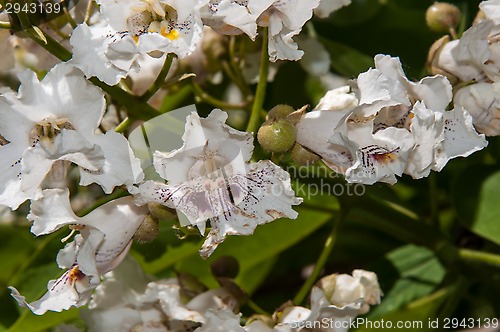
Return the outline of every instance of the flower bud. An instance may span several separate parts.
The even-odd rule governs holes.
[[[284,119],[290,114],[296,110],[292,107],[288,105],[282,104],[281,104],[272,108],[268,113],[266,117],[266,120],[276,121],[277,120]]]
[[[234,278],[238,275],[239,271],[239,263],[234,257],[230,256],[221,256],[214,261],[210,266],[213,276],[217,278],[223,277],[224,278]]]
[[[314,164],[316,162],[320,159],[319,155],[316,154],[305,148],[301,145],[297,143],[296,142],[290,153],[292,160],[299,165],[305,166]]]
[[[446,33],[455,28],[458,24],[460,19],[461,13],[458,7],[454,5],[448,3],[440,2],[436,2],[428,8],[426,14],[426,21],[429,28],[435,32]]]
[[[178,217],[175,210],[162,205],[158,203],[148,203],[148,208],[151,215],[152,216],[158,220],[172,220]]]
[[[257,135],[258,140],[261,146],[266,150],[273,153],[282,153],[287,151],[292,148],[295,142],[296,138],[296,130],[293,124],[285,119],[281,119],[276,121],[270,120],[266,121],[260,128]]]
[[[155,239],[159,232],[159,225],[158,220],[150,215],[149,214],[137,230],[133,237],[136,241],[143,242],[149,242]]]

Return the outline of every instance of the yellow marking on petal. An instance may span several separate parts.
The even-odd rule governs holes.
[[[163,28],[161,28],[160,34],[165,37],[171,40],[171,41],[175,40],[179,38],[179,33],[177,30],[173,29],[171,31],[167,32],[167,30],[164,26]]]
[[[139,36],[136,35],[132,36],[132,37],[136,44],[138,44],[139,38]]]
[[[376,161],[382,163],[389,163],[397,159],[398,157],[396,153],[389,152],[387,153],[375,154],[371,157]]]
[[[78,265],[76,265],[70,270],[68,274],[68,278],[70,285],[72,285],[77,281],[83,279],[85,276],[79,269]]]

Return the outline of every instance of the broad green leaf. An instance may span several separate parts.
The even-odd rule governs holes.
[[[377,14],[381,8],[381,1],[367,0],[354,0],[350,5],[342,8],[331,15],[330,19],[335,25],[346,26],[352,26],[368,20]]]
[[[41,316],[34,315],[32,312],[26,309],[14,325],[9,328],[8,332],[24,332],[28,331],[30,332],[45,331],[48,329],[59,325],[70,320],[77,318],[79,310],[75,308],[69,310],[58,313],[59,312],[48,312]]]
[[[331,55],[331,68],[339,74],[350,78],[357,77],[362,72],[367,70],[374,65],[372,57],[364,54],[344,44],[324,38],[318,38]]]
[[[499,169],[495,166],[481,165],[474,165],[463,170],[457,177],[452,187],[452,198],[459,220],[469,229],[473,228],[475,218],[480,201],[480,195],[483,183],[487,179]]]
[[[446,271],[435,256],[432,251],[425,248],[412,245],[407,245],[393,251],[387,255],[385,261],[374,267],[374,271],[380,271],[379,276],[382,288],[385,294],[382,303],[371,312],[370,317],[378,318],[402,307],[410,302],[428,294],[435,290],[444,277]]]
[[[395,331],[418,331],[439,330],[431,328],[434,326],[436,318],[436,314],[442,304],[448,295],[448,289],[441,289],[427,296],[421,298],[410,303],[404,307],[398,310],[391,312],[376,320],[371,320],[367,322],[365,317],[358,317],[360,323],[355,331],[363,332],[376,331],[382,331],[390,328]],[[407,324],[397,328],[398,324]],[[377,322],[380,324],[386,324],[377,326]],[[438,326],[442,327],[443,326],[438,323]],[[386,329],[382,328],[381,326],[385,327]],[[384,323],[381,323],[383,319]]]
[[[27,233],[25,228],[16,228],[3,225],[0,228],[0,260],[2,268],[0,270],[0,285],[4,285],[11,277],[16,270],[28,259],[29,255],[34,250],[34,244],[29,233]]]
[[[470,227],[473,232],[500,245],[500,187],[500,172],[496,172],[485,180],[480,190],[478,210],[474,222]]]

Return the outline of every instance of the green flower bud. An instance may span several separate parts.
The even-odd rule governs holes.
[[[151,215],[158,220],[172,220],[178,217],[175,210],[162,205],[158,203],[148,203],[148,208],[150,212]]]
[[[296,163],[300,165],[311,165],[318,161],[320,158],[318,155],[305,148],[301,145],[297,143],[296,142],[290,153],[292,160]]]
[[[455,28],[458,24],[460,19],[461,13],[458,7],[448,3],[436,2],[428,8],[426,14],[426,21],[429,28],[435,32],[446,33]]]
[[[239,271],[239,263],[234,257],[230,256],[221,256],[216,259],[210,266],[213,276],[217,278],[234,278],[238,275]]]
[[[281,104],[272,108],[268,113],[266,117],[266,120],[276,121],[277,120],[284,119],[290,114],[296,110],[292,107],[288,105]]]
[[[141,225],[137,230],[133,237],[136,241],[143,242],[149,242],[155,239],[159,232],[159,225],[158,220],[150,215],[148,215]]]
[[[258,140],[261,146],[266,150],[273,153],[282,153],[287,151],[292,148],[295,142],[296,138],[296,130],[294,126],[288,121],[284,119],[275,121],[269,120],[264,123],[260,128],[257,135]]]

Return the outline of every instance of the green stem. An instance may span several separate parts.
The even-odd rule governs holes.
[[[10,22],[0,21],[0,28],[3,29],[11,29],[11,24]]]
[[[271,317],[271,315],[263,309],[260,306],[250,299],[248,299],[246,303],[246,305],[256,313],[270,317]]]
[[[252,109],[250,119],[246,131],[249,132],[256,132],[259,126],[260,122],[260,113],[262,109],[264,102],[266,92],[268,72],[269,70],[268,43],[268,33],[267,28],[264,28],[263,33],[263,38],[261,54],[261,59],[259,75],[259,79],[256,91],[254,103]]]
[[[127,117],[115,128],[115,132],[122,133],[124,133],[127,128],[134,122],[128,117]]]
[[[143,102],[136,96],[130,94],[120,88],[116,86],[109,86],[94,77],[89,79],[90,82],[99,87],[105,92],[109,94],[113,99],[128,110],[128,115],[134,119],[147,120],[160,115],[159,111],[154,108],[148,104]]]
[[[129,194],[126,190],[122,189],[119,189],[109,195],[107,195],[100,199],[96,201],[93,205],[78,212],[77,214],[80,218],[88,214],[93,211],[97,208],[113,200],[126,196],[130,195]]]
[[[172,64],[175,57],[175,54],[172,53],[168,53],[166,57],[165,61],[161,70],[153,84],[152,84],[145,93],[139,97],[143,101],[148,101],[162,86],[163,85],[168,74]]]
[[[90,0],[88,3],[85,14],[84,23],[88,24],[92,15],[92,12],[94,0]]]
[[[500,255],[491,253],[474,250],[468,249],[458,249],[458,255],[460,259],[467,262],[480,263],[488,265],[499,268],[500,266]]]
[[[200,101],[210,104],[218,108],[225,109],[235,110],[244,109],[247,107],[247,103],[235,104],[229,103],[218,99],[212,96],[207,93],[193,80],[191,80],[194,93],[195,93],[196,97],[200,99]]]
[[[429,176],[428,180],[429,184],[429,193],[430,215],[430,224],[439,226],[438,204],[437,183],[436,174],[432,172]]]
[[[342,220],[345,215],[345,211],[337,211],[337,213],[333,219],[333,226],[331,231],[325,242],[323,249],[314,267],[313,271],[301,288],[293,300],[294,304],[299,305],[303,302],[319,276],[327,261],[330,255],[335,244]]]

